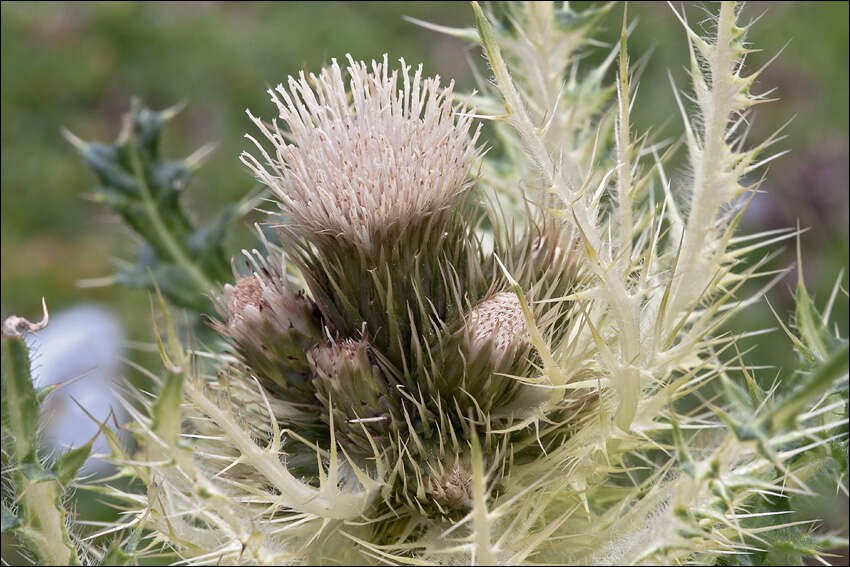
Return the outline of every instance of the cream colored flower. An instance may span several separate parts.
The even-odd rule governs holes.
[[[309,240],[329,236],[372,250],[380,237],[432,213],[450,208],[469,185],[467,179],[472,162],[480,155],[475,147],[478,131],[470,136],[471,116],[462,113],[463,107],[452,103],[453,82],[442,88],[439,77],[423,78],[421,64],[411,77],[411,67],[400,59],[400,69],[390,71],[385,54],[382,62],[371,61],[371,73],[364,62],[357,62],[349,55],[348,88],[337,60],[316,75],[289,76],[287,89],[282,83],[269,93],[289,131],[284,135],[276,119],[269,126],[248,111],[249,116],[275,148],[270,154],[251,135],[262,160],[244,151],[240,159],[274,192],[295,231]]]

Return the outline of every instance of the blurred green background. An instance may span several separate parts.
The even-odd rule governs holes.
[[[273,115],[265,90],[302,68],[317,71],[325,62],[349,52],[357,58],[390,57],[424,62],[427,72],[455,78],[463,90],[475,87],[466,59],[483,66],[481,54],[458,40],[420,28],[401,19],[405,15],[453,26],[472,26],[472,11],[466,3],[125,3],[42,3],[2,2],[2,74],[0,146],[2,190],[2,289],[0,315],[39,316],[42,295],[53,313],[80,302],[97,302],[118,314],[130,340],[151,341],[150,310],[145,292],[122,288],[80,288],[77,281],[111,274],[111,258],[133,258],[136,242],[133,234],[102,206],[82,200],[96,180],[60,133],[64,126],[85,140],[112,140],[134,94],[156,109],[187,101],[187,107],[166,132],[165,154],[182,157],[210,141],[219,147],[186,191],[186,205],[202,222],[252,189],[254,180],[236,157],[246,144],[242,134],[253,129],[244,109],[266,117]],[[840,270],[848,265],[848,3],[755,3],[744,8],[750,17],[764,13],[749,38],[763,52],[752,54],[749,69],[762,65],[790,40],[786,49],[758,80],[756,92],[776,87],[780,102],[759,106],[751,139],[760,140],[795,115],[778,149],[792,151],[772,164],[766,183],[745,217],[743,230],[748,232],[800,225],[811,229],[801,239],[807,281],[820,306],[825,302]],[[628,17],[640,20],[628,44],[633,61],[651,47],[654,51],[640,85],[633,115],[638,132],[665,124],[661,135],[675,138],[682,130],[667,74],[668,69],[680,87],[686,86],[687,50],[684,33],[668,6],[662,3],[631,3]],[[794,362],[788,340],[776,332],[760,338],[751,361],[789,368]],[[776,325],[763,303],[746,311],[734,326],[751,329]],[[792,310],[793,273],[771,291],[770,300],[780,314]],[[231,254],[253,243],[250,225],[259,215],[245,219],[227,246]],[[618,35],[622,12],[617,6],[595,38],[614,44]],[[833,319],[847,333],[847,300],[839,298]],[[698,6],[687,6],[690,21],[698,29],[707,16]],[[792,243],[774,265],[787,265],[795,260]],[[155,359],[136,353],[132,358],[155,365]],[[600,50],[587,58],[598,61],[608,50]],[[768,380],[777,370],[765,370]]]

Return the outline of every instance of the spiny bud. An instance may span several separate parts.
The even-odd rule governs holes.
[[[307,356],[312,372],[316,396],[325,407],[325,417],[331,407],[334,418],[334,427],[346,438],[368,453],[372,451],[369,436],[375,439],[385,435],[394,424],[391,404],[387,385],[378,366],[372,360],[367,342],[346,339],[332,344],[320,343],[309,350]]]
[[[442,350],[444,359],[438,382],[438,388],[445,395],[456,398],[464,406],[469,403],[468,394],[476,400],[478,406],[487,411],[510,400],[522,384],[504,375],[518,372],[518,366],[525,358],[531,347],[528,341],[528,330],[518,297],[514,292],[499,292],[473,308]]]
[[[304,353],[320,336],[320,323],[314,304],[301,294],[296,294],[276,271],[266,265],[262,276],[258,273],[240,278],[235,285],[225,285],[225,294],[229,296],[226,309],[226,323],[213,326],[230,338],[243,363],[270,391],[289,401],[307,403],[312,401],[312,388],[309,383],[310,370]]]
[[[453,512],[467,510],[472,497],[471,488],[471,477],[469,471],[458,462],[449,470],[444,470],[430,478],[428,492],[434,503],[443,515],[449,515]]]

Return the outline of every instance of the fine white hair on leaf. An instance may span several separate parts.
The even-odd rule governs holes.
[[[412,74],[412,67],[400,59],[400,68],[390,71],[386,54],[380,62],[372,60],[370,72],[366,63],[348,56],[348,84],[336,59],[318,75],[303,73],[268,91],[289,131],[286,142],[276,118],[270,125],[246,111],[274,148],[271,154],[250,134],[261,159],[245,151],[240,158],[260,180],[273,190],[292,227],[303,236],[320,235],[344,239],[367,250],[372,248],[376,234],[391,226],[403,226],[429,213],[448,209],[469,186],[467,179],[471,164],[481,154],[475,146],[479,131],[470,134],[472,120],[464,106],[452,104],[453,82],[442,88],[439,76],[424,78],[420,64]]]

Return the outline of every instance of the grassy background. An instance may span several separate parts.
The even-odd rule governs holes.
[[[110,257],[131,258],[135,244],[134,236],[103,208],[82,199],[95,179],[60,134],[64,126],[84,139],[111,140],[117,133],[120,117],[134,94],[156,109],[186,100],[189,104],[168,132],[164,147],[170,155],[185,155],[209,141],[218,142],[217,151],[186,191],[187,206],[202,220],[251,190],[254,181],[236,157],[246,144],[241,134],[254,129],[243,111],[249,107],[258,115],[272,115],[265,90],[302,68],[316,71],[329,59],[349,52],[358,58],[378,57],[383,53],[425,63],[426,72],[455,78],[463,89],[474,86],[465,56],[480,65],[482,57],[459,41],[405,23],[402,14],[454,26],[472,26],[472,11],[466,3],[302,3],[272,4],[214,3],[2,3],[2,74],[0,148],[2,191],[2,284],[0,315],[37,316],[42,294],[53,312],[80,302],[99,302],[118,314],[132,340],[151,340],[149,309],[145,293],[124,288],[78,288],[76,281],[111,274]],[[802,239],[808,285],[822,305],[848,257],[848,3],[758,3],[745,8],[753,17],[767,10],[749,38],[765,52],[752,55],[751,69],[768,60],[785,42],[792,42],[762,76],[756,92],[777,86],[780,102],[759,107],[752,139],[761,139],[792,116],[796,116],[779,148],[792,152],[771,165],[768,180],[745,217],[743,231],[758,231],[800,224],[811,229]],[[681,129],[666,70],[684,87],[687,52],[683,31],[666,4],[638,3],[629,6],[629,15],[640,19],[629,45],[633,60],[647,49],[655,47],[635,103],[635,122],[639,132],[666,122],[665,135],[677,137]],[[791,363],[787,339],[775,333],[761,339],[753,360],[783,366]],[[769,310],[763,305],[749,309],[735,326],[754,328],[774,325]],[[770,300],[780,314],[791,310],[792,276],[771,291]],[[247,220],[228,244],[230,254],[253,244]],[[613,42],[619,31],[621,11],[616,8],[597,38]],[[847,301],[839,300],[835,320],[847,333]],[[688,6],[689,19],[697,27],[706,15],[698,7]],[[790,245],[782,259],[786,265],[794,260]]]

